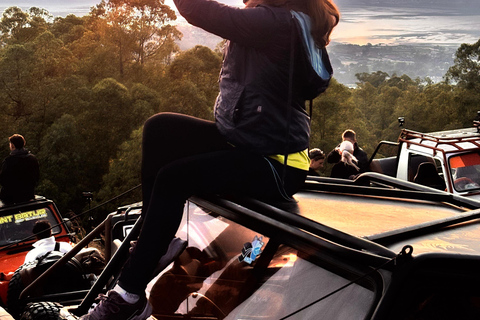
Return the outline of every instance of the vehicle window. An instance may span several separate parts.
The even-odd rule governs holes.
[[[409,155],[408,172],[408,180],[416,183],[433,188],[444,191],[446,190],[446,185],[445,180],[443,176],[441,164],[439,160],[432,157],[410,153]]]
[[[395,177],[396,173],[397,165],[398,143],[382,142],[378,146],[378,148],[373,156],[370,166],[369,171],[377,172],[394,177]]]
[[[330,294],[349,283],[348,279],[344,278],[300,257],[302,253],[287,247],[283,249],[292,250],[287,254],[294,258],[289,263],[281,266],[275,275],[266,280],[257,291],[228,315],[225,319],[251,319],[256,317],[264,319],[333,319],[366,319],[375,297],[374,292],[362,286],[355,284],[351,285],[332,295]]]
[[[396,157],[398,153],[398,143],[393,143],[383,141],[379,143],[377,152],[375,153],[374,158],[376,159],[380,159],[388,157]]]
[[[421,164],[426,163],[430,163],[435,164],[434,158],[422,155],[411,153],[409,154],[408,165],[408,181],[414,181],[417,175],[420,168]]]
[[[57,220],[49,208],[46,207],[33,210],[29,210],[6,214],[0,217],[0,246],[9,244],[24,240],[31,236],[32,236],[32,230],[34,225],[37,220],[48,220],[53,227],[58,224]],[[61,228],[57,226],[52,229],[52,235],[61,232]]]
[[[364,319],[374,303],[375,295],[372,289],[366,286],[354,284],[314,304],[314,302],[347,284],[350,280],[329,271],[310,261],[307,255],[284,244],[272,244],[269,238],[224,218],[208,215],[197,207],[190,205],[188,221],[177,235],[184,239],[188,239],[188,247],[171,268],[160,276],[150,291],[150,300],[153,306],[153,315],[160,319],[177,314],[190,317],[201,316],[211,319],[280,319],[291,314],[308,305],[313,304],[287,319],[318,319],[320,314],[325,319]],[[261,255],[268,257],[266,264]]]
[[[455,190],[459,192],[476,190],[480,189],[480,154],[476,153],[469,153],[456,156],[454,156],[449,159],[449,163],[450,167]]]

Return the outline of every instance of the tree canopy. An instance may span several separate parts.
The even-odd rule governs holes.
[[[462,44],[456,52],[455,63],[449,70],[447,74],[447,79],[452,79],[458,83],[458,85],[468,89],[479,90],[480,88],[480,39],[474,44]]]
[[[42,178],[36,192],[56,201],[62,212],[80,212],[88,206],[82,192],[93,192],[95,203],[102,203],[140,184],[141,133],[143,122],[158,111],[178,112],[213,120],[213,106],[218,90],[218,75],[221,65],[221,54],[202,45],[180,52],[176,43],[182,34],[168,22],[176,19],[174,12],[160,0],[104,0],[84,17],[71,16],[53,18],[44,9],[34,8],[24,11],[16,7],[7,8],[0,20],[0,135],[5,140],[0,146],[1,153],[5,158],[9,151],[7,138],[15,132],[26,136],[27,148],[39,157]],[[320,148],[328,153],[339,143],[342,132],[348,128],[356,131],[359,145],[370,155],[380,140],[396,140],[399,133],[397,117],[405,117],[407,127],[419,131],[435,131],[470,126],[480,104],[479,42],[473,44],[462,44],[457,52],[455,62],[441,83],[433,83],[427,79],[412,79],[404,75],[389,74],[383,71],[357,73],[357,87],[349,88],[333,79],[326,92],[312,101],[311,148]],[[139,189],[119,201],[141,201]],[[325,175],[331,169],[327,165]]]

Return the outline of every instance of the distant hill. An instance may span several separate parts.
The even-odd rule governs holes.
[[[450,67],[454,62],[454,57],[458,47],[456,46],[441,46],[429,44],[395,45],[356,45],[350,44],[332,43],[328,48],[330,57],[334,71],[334,76],[339,82],[348,86],[355,86],[356,78],[357,73],[382,71],[387,73],[391,76],[395,74],[398,76],[406,74],[412,79],[418,79],[422,80],[427,77],[435,83],[442,81],[444,76]]]
[[[408,8],[428,8],[442,10],[450,9],[457,12],[480,13],[480,0],[405,0],[335,0],[335,3],[340,7],[363,7],[367,6],[376,7],[395,7],[397,8],[401,7]],[[450,12],[446,12],[448,15]]]
[[[400,75],[406,74],[413,79],[429,77],[434,82],[439,82],[453,63],[454,56],[457,46],[442,46],[426,44],[385,46],[386,45],[356,45],[350,44],[332,43],[328,48],[330,57],[334,68],[334,76],[339,82],[348,86],[354,86],[357,80],[354,74],[365,72],[369,73],[379,71],[383,71],[391,75],[395,74]],[[182,39],[178,44],[182,50],[187,50],[197,45],[202,45],[214,50],[222,39],[203,30],[189,25],[185,24],[178,27],[184,35]]]

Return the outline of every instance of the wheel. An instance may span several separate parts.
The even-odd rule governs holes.
[[[33,261],[22,265],[15,271],[9,283],[7,294],[7,307],[8,311],[12,316],[17,317],[21,312],[23,308],[24,304],[19,298],[20,294],[24,290],[25,286],[22,280],[22,275],[21,277],[22,270],[29,270],[35,268],[37,264],[37,261]]]
[[[22,312],[25,305],[25,301],[19,299],[21,292],[40,275],[44,272],[59,259],[64,255],[56,252],[51,252],[43,259],[37,260],[21,265],[14,273],[9,283],[7,294],[7,304],[9,313],[14,317],[18,317]],[[82,266],[72,258],[72,259],[45,280],[48,285],[38,285],[29,293],[31,297],[40,297],[46,294],[60,293],[87,289],[91,287],[89,279],[85,277],[82,271]]]
[[[20,318],[20,320],[57,320],[61,319],[59,315],[60,310],[63,306],[61,304],[53,302],[35,302],[33,303],[29,303],[27,304],[23,313]]]

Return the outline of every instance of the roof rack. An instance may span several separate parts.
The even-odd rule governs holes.
[[[462,129],[427,133],[421,133],[407,129],[403,129],[400,135],[399,141],[407,143],[407,146],[414,145],[446,153],[470,150],[475,149],[480,149],[480,133],[477,132],[477,128],[466,128]]]

